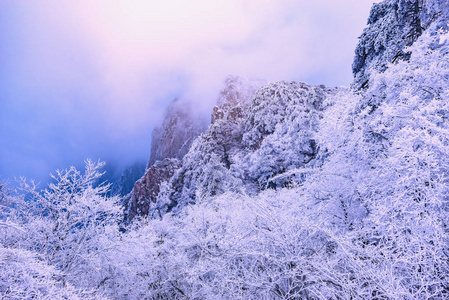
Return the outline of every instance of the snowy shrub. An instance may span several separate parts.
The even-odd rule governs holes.
[[[49,278],[63,287],[70,286],[95,287],[95,283],[101,276],[93,266],[93,262],[100,256],[103,250],[97,242],[113,228],[118,232],[117,222],[121,219],[121,208],[115,203],[119,200],[114,197],[110,198],[106,197],[108,186],[102,185],[94,187],[98,178],[102,175],[98,170],[105,164],[86,161],[86,172],[82,174],[73,167],[67,170],[57,172],[53,178],[56,183],[51,183],[46,190],[38,191],[33,183],[29,183],[23,180],[21,188],[26,192],[25,197],[17,197],[12,205],[5,211],[2,219],[6,220],[0,226],[4,251],[10,258],[17,250],[17,264],[27,264],[21,257],[34,262],[25,268],[24,272],[35,272],[39,265],[47,265],[55,270],[50,276],[44,273],[42,278],[46,280]],[[35,278],[42,276],[33,274],[27,275]]]

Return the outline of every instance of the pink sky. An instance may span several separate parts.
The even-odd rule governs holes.
[[[352,79],[351,65],[357,40],[366,24],[372,0],[218,0],[113,1],[109,0],[85,1],[52,0],[42,1],[25,1],[3,0],[0,5],[0,141],[0,173],[7,177],[22,175],[33,177],[45,176],[54,169],[80,163],[86,158],[101,158],[125,165],[137,159],[148,160],[151,129],[160,121],[164,107],[174,96],[190,97],[206,114],[210,110],[226,76],[232,74],[273,81],[282,80],[304,81],[314,84],[349,85]]]

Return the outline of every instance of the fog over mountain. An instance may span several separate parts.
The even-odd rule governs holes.
[[[346,85],[351,81],[351,63],[357,39],[366,23],[366,17],[373,0],[299,1],[284,0],[280,1],[185,1],[181,0],[161,1],[97,1],[93,3],[81,1],[22,1],[5,0],[0,2],[0,173],[5,178],[22,175],[45,182],[50,171],[72,165],[81,166],[86,158],[107,160],[110,176],[118,176],[123,169],[137,161],[145,163],[150,152],[151,134],[153,127],[162,122],[163,112],[171,100],[177,97],[190,99],[207,120],[226,76],[233,75],[270,80],[302,80],[313,84]]]
[[[118,41],[95,27],[99,19],[121,35],[119,47],[103,52],[105,65],[110,67],[111,95],[125,95],[132,80],[106,63],[115,54],[129,54],[128,59],[140,66],[139,54],[152,50],[144,41],[130,39],[129,34],[142,39],[141,25],[154,31],[153,41],[163,44],[180,35],[175,24],[185,21],[183,13],[193,14],[195,22],[185,26],[186,43],[165,52],[158,48],[161,66],[168,62],[196,70],[177,83],[182,96],[159,102],[146,98],[146,102],[164,111],[147,142],[152,144],[144,163],[137,163],[126,169],[110,188],[101,181],[105,163],[87,160],[83,170],[72,167],[54,173],[53,183],[42,189],[29,180],[20,179],[20,189],[13,190],[0,179],[0,297],[8,299],[271,299],[383,299],[449,299],[449,0],[385,0],[373,4],[349,65],[352,75],[345,87],[314,76],[325,70],[320,65],[338,57],[339,42],[315,33],[317,65],[312,54],[308,65],[302,55],[309,44],[301,44],[289,34],[294,28],[301,37],[305,31],[290,25],[302,23],[295,17],[298,12],[328,11],[333,13],[323,23],[350,12],[342,1],[324,2],[257,1],[226,2],[196,6],[179,2],[136,11],[125,5],[103,7],[101,2],[84,11],[85,4],[69,5],[76,13],[79,8],[102,50]],[[96,116],[96,102],[86,103],[85,128],[117,126],[132,133],[132,123],[148,113],[144,106],[132,107],[139,102],[131,97],[118,118],[109,123]],[[243,75],[222,76],[221,72],[231,66],[229,57],[243,56],[248,64],[238,64]],[[165,7],[170,10],[167,35],[155,27]],[[206,38],[208,46],[199,54],[194,52],[193,36]],[[57,142],[68,136],[63,125],[50,135]],[[218,61],[210,60],[211,50],[225,40],[228,46],[216,52]],[[115,18],[133,12],[139,26]],[[258,56],[266,47],[283,57]],[[100,106],[106,115],[121,107],[112,105]],[[253,24],[268,25],[259,37]],[[116,61],[117,70],[125,71],[126,59]],[[72,124],[68,115],[57,115],[62,124]],[[234,35],[225,30],[234,26],[242,29]],[[251,69],[251,58],[258,60],[258,68]],[[164,83],[163,71],[154,81]],[[219,79],[221,87],[209,98]],[[119,154],[122,143],[109,153]],[[292,38],[284,45],[278,43],[285,37]],[[251,76],[257,71],[268,79]],[[131,152],[119,158],[124,164]],[[209,122],[203,122],[201,115],[209,115]],[[212,35],[209,24],[218,25]],[[302,82],[303,70],[310,82]],[[185,52],[191,60],[181,61]],[[198,35],[197,28],[204,28],[203,35]],[[123,145],[139,146],[137,141]],[[126,116],[135,109],[139,114]],[[275,44],[264,43],[266,37]],[[326,31],[337,32],[326,25]]]

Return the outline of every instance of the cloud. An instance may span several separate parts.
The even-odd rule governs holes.
[[[352,76],[350,67],[357,39],[365,25],[372,0],[220,0],[112,1],[108,0],[86,1],[53,0],[41,1],[23,1],[3,0],[0,4],[0,171],[4,176],[25,175],[42,179],[53,169],[81,163],[87,156],[95,159],[99,157],[123,166],[135,160],[148,160],[151,130],[160,120],[164,108],[171,99],[178,96],[189,97],[198,104],[198,109],[209,112],[227,75],[232,74],[270,80],[295,80],[332,85],[350,84]]]

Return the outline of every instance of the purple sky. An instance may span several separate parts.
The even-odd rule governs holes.
[[[20,175],[46,182],[49,172],[73,165],[81,166],[86,158],[106,160],[110,165],[120,169],[136,161],[148,160],[152,128],[159,122],[164,108],[171,99],[178,96],[191,98],[205,114],[209,112],[226,76],[230,74],[268,80],[297,80],[314,84],[349,85],[352,79],[351,65],[357,40],[366,23],[373,0],[232,0],[100,1],[71,1],[61,0],[33,1],[1,0],[0,5],[0,173],[4,179]]]

